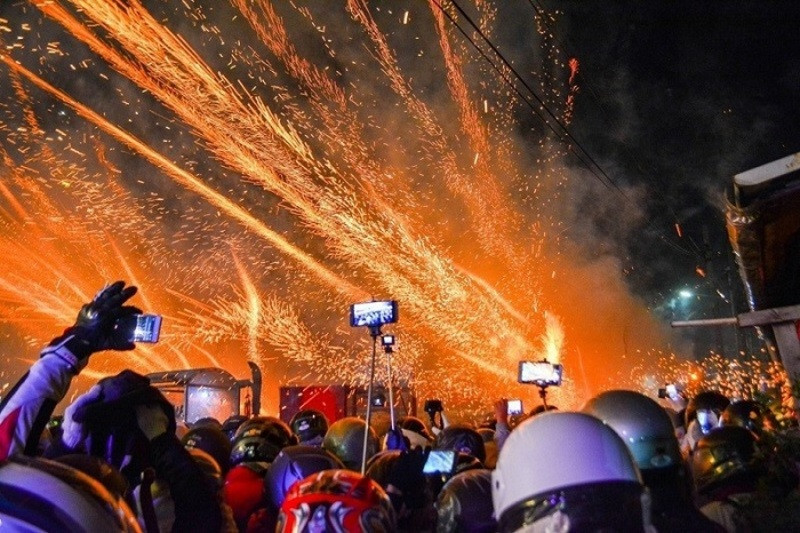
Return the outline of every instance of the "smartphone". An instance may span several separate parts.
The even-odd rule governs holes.
[[[519,383],[534,384],[541,387],[550,386],[560,386],[562,382],[563,368],[562,364],[555,364],[544,361],[520,361],[518,379]]]
[[[378,301],[359,303],[351,305],[350,318],[350,323],[351,327],[362,327],[360,326],[374,327],[397,322],[398,316],[398,306],[396,301],[391,300],[389,301]]]
[[[512,416],[522,414],[523,412],[522,400],[517,399],[507,400],[507,415]]]
[[[159,340],[162,317],[159,315],[145,314],[137,314],[122,318],[118,327],[125,329],[127,340],[134,342],[155,343]]]
[[[431,450],[423,467],[423,473],[431,475],[451,475],[454,473],[456,464],[457,454],[454,450]]]

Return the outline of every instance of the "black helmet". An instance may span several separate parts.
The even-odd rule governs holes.
[[[463,472],[456,475],[446,483],[439,494],[436,505],[437,511],[437,532],[442,533],[468,532],[472,533],[497,531],[497,523],[493,515],[491,476],[491,471],[484,469],[477,469]]]
[[[268,416],[259,416],[250,419],[241,425],[235,434],[231,456],[231,466],[244,462],[256,461],[271,463],[277,456],[282,448],[291,445],[297,444],[297,439],[287,424],[277,418]]]
[[[197,428],[201,427],[210,426],[215,427],[222,430],[222,423],[214,417],[203,417],[197,420],[193,423],[191,425],[192,428]]]
[[[301,443],[306,443],[318,438],[321,440],[328,430],[329,424],[325,415],[320,411],[313,409],[304,409],[295,414],[290,423],[291,429],[298,438]]]
[[[229,470],[232,445],[230,441],[221,429],[213,426],[201,426],[192,429],[184,435],[181,441],[184,446],[188,448],[196,448],[202,450],[210,455],[217,463],[223,475]]]
[[[685,412],[685,424],[687,428],[692,421],[696,418],[697,412],[702,410],[714,412],[718,418],[730,403],[727,397],[716,391],[702,391],[690,400]]]
[[[743,427],[751,431],[758,436],[762,434],[764,430],[774,429],[777,424],[771,412],[756,401],[750,400],[740,400],[732,403],[724,409],[719,423],[723,426],[738,426]]]
[[[359,471],[362,457],[364,434],[366,424],[364,420],[356,417],[345,417],[334,422],[330,427],[323,440],[323,447],[341,460],[347,468]],[[378,439],[373,429],[369,428],[367,444],[367,455],[368,459],[378,451]]]
[[[398,419],[397,424],[400,428],[417,433],[426,439],[432,442],[433,437],[428,430],[424,422],[419,418],[412,416],[405,416]]]
[[[447,427],[438,436],[435,447],[437,449],[445,449],[452,450],[468,454],[476,458],[482,462],[486,460],[486,452],[483,438],[477,431],[466,425],[453,424]]]
[[[244,415],[235,414],[226,419],[222,424],[222,430],[231,441],[234,439],[236,433],[240,426],[251,417]]]
[[[757,477],[757,469],[754,459],[756,451],[756,439],[754,434],[743,427],[735,426],[725,426],[712,429],[709,433],[703,436],[698,442],[691,461],[692,473],[698,493],[706,494],[724,485],[735,484],[752,485]]]
[[[343,469],[344,465],[338,458],[326,450],[315,446],[294,445],[284,448],[270,466],[264,479],[264,491],[275,508],[280,508],[289,489],[294,483],[311,475],[325,470],[336,469]]]

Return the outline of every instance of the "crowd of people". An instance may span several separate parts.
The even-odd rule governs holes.
[[[525,416],[509,417],[505,399],[494,402],[494,418],[477,425],[450,424],[441,406],[426,421],[412,416],[401,417],[381,436],[360,417],[347,417],[331,422],[319,410],[300,410],[288,424],[274,416],[233,416],[226,420],[199,419],[189,427],[176,421],[174,406],[143,376],[129,370],[103,379],[67,406],[62,417],[53,417],[54,410],[93,353],[104,350],[131,350],[134,346],[116,324],[141,310],[127,303],[137,289],[120,281],[107,287],[80,310],[76,323],[52,341],[0,403],[0,529],[11,531],[282,532],[494,532],[707,532],[800,531],[796,428],[787,421],[778,422],[765,407],[752,400],[733,400],[711,390],[686,399],[677,394],[673,411],[637,391],[610,390],[591,398],[580,411],[538,410]],[[427,468],[434,456],[439,461],[434,469]]]

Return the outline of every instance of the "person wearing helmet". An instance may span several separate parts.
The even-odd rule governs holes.
[[[452,450],[469,455],[477,459],[482,463],[486,458],[486,451],[483,439],[479,433],[470,426],[462,424],[452,424],[441,431],[436,440],[434,448],[437,449]]]
[[[284,448],[270,466],[264,480],[264,486],[268,501],[274,510],[280,508],[290,488],[294,483],[320,471],[334,469],[344,469],[343,463],[335,456],[326,450],[316,446],[296,445]]]
[[[763,434],[773,432],[777,427],[777,422],[773,414],[765,407],[753,400],[740,400],[732,403],[726,407],[721,416],[720,421],[720,426],[738,426],[743,427],[749,430],[759,437]]]
[[[388,496],[380,486],[369,478],[348,470],[326,470],[310,476],[294,484],[287,495],[280,510],[276,532],[309,533],[389,533],[396,530],[395,515]]]
[[[491,470],[477,469],[467,471],[457,474],[446,483],[440,492],[436,503],[437,517],[437,533],[490,533],[497,530],[497,522],[494,517],[493,513],[491,481]]]
[[[584,413],[553,411],[526,420],[513,431],[500,452],[496,469],[492,474],[492,498],[500,532],[525,531],[550,531],[555,532],[600,530],[634,532],[646,531],[651,527],[648,507],[642,503],[646,495],[639,470],[628,448],[616,432],[596,418]]]
[[[222,424],[222,430],[231,442],[234,438],[240,426],[250,418],[249,416],[245,415],[234,414],[227,418]]]
[[[704,391],[699,393],[689,401],[685,413],[685,421],[686,433],[681,443],[683,455],[687,457],[691,455],[699,439],[713,428],[718,426],[722,413],[730,403],[727,397],[716,391]]]
[[[284,447],[297,444],[297,438],[292,432],[290,427],[278,418],[269,416],[258,416],[250,419],[240,426],[235,435],[230,460],[230,465],[237,465],[243,462],[249,462],[253,461],[271,463]]]
[[[357,471],[361,468],[364,440],[364,433],[366,429],[366,421],[356,417],[345,417],[334,422],[330,427],[323,440],[323,448],[330,452],[340,459],[346,468]],[[375,433],[370,426],[368,433],[367,442],[367,455],[367,460],[378,452],[379,442]]]
[[[323,412],[313,409],[306,409],[300,411],[292,417],[290,424],[292,430],[299,440],[299,444],[310,446],[320,446],[329,426],[328,421]]]
[[[429,478],[423,470],[430,451],[417,447],[410,451],[389,450],[385,451],[374,457],[366,472],[366,476],[378,483],[388,493],[394,509],[400,531],[429,531],[435,526],[435,513],[434,509],[435,489]]]
[[[397,427],[401,429],[402,434],[408,441],[410,450],[418,446],[422,448],[429,447],[433,441],[433,437],[421,419],[413,416],[402,416],[397,421]]]
[[[223,485],[223,500],[230,508],[239,531],[244,531],[251,515],[261,509],[266,507],[266,499],[264,491],[264,479],[270,464],[262,462],[244,462],[232,467],[226,475]]]
[[[757,445],[755,435],[744,427],[736,426],[725,426],[713,429],[699,440],[691,460],[691,467],[697,493],[708,502],[701,507],[701,511],[714,521],[724,527],[726,531],[751,531],[743,508],[751,499],[757,488],[758,482],[763,474],[763,465],[757,458]]]
[[[207,453],[217,462],[223,477],[230,467],[230,457],[232,449],[232,444],[221,428],[210,425],[206,426],[194,427],[180,440],[187,449],[197,448]]]
[[[88,475],[72,467],[47,459],[16,456],[0,463],[0,529],[11,531],[62,531],[76,533],[92,533],[98,531],[111,533],[122,532],[142,532],[135,516],[122,498],[109,492],[102,484]]]
[[[142,486],[142,473],[151,469],[170,490],[171,498],[168,513],[176,528],[190,530],[219,528],[222,520],[215,493],[203,487],[203,474],[176,437],[174,408],[145,376],[128,370],[101,380],[66,408],[61,439],[52,443],[48,452],[54,455],[80,452],[101,457],[121,472],[129,484],[129,496]],[[42,431],[56,404],[65,396],[74,377],[84,369],[93,353],[105,350],[125,351],[136,348],[126,328],[118,327],[120,323],[141,312],[138,308],[124,304],[136,293],[136,288],[119,281],[107,286],[79,311],[75,324],[54,340],[42,352],[40,358],[0,402],[0,459],[34,453]],[[153,523],[153,514],[149,513],[140,519],[149,525]],[[150,501],[146,490],[140,491],[141,498]]]
[[[715,531],[716,527],[694,506],[691,479],[682,459],[678,441],[668,414],[657,402],[642,394],[627,390],[613,390],[601,393],[588,401],[582,408],[583,412],[594,416],[613,429],[622,439],[630,451],[642,475],[644,483],[649,489],[652,502],[652,522],[659,532],[687,532]]]

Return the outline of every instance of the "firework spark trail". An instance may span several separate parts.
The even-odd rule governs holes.
[[[246,320],[247,327],[248,353],[248,359],[255,362],[258,358],[258,342],[259,324],[261,320],[261,301],[256,288],[245,269],[232,250],[233,259],[243,287],[248,305]]]
[[[145,85],[204,137],[211,150],[230,167],[261,183],[277,194],[289,192],[284,198],[304,217],[306,223],[333,241],[335,247],[352,262],[383,276],[379,279],[395,294],[426,319],[453,315],[454,298],[463,304],[465,287],[438,256],[391,221],[371,219],[366,210],[359,207],[354,194],[326,179],[333,187],[322,189],[315,187],[302,166],[294,165],[284,150],[294,150],[295,159],[314,165],[304,146],[284,128],[274,130],[271,138],[264,137],[264,128],[279,124],[258,99],[249,106],[237,103],[237,95],[197,63],[197,55],[186,49],[185,43],[170,36],[168,31],[148,18],[148,13],[135,4],[125,12],[112,6],[74,2],[98,23],[106,26],[118,40],[136,53],[141,63],[148,65],[148,74],[164,76],[166,80]],[[481,325],[474,317],[482,312],[493,317],[497,311],[478,298],[464,315],[461,323],[450,328],[453,343],[462,344],[466,340],[474,351],[483,343],[477,338],[469,339],[462,329],[465,324]],[[402,293],[410,284],[404,278],[412,274],[417,288],[413,293]],[[505,324],[498,315],[496,320],[487,320],[497,329]],[[220,133],[241,130],[232,143],[230,136]],[[518,333],[506,330],[501,337],[519,337]],[[243,110],[254,109],[256,114],[236,115]],[[160,90],[160,86],[173,87],[173,92]],[[284,143],[281,148],[274,145],[274,138]],[[381,256],[391,256],[392,261],[378,260]],[[264,154],[269,156],[270,165],[265,165]],[[392,254],[387,253],[388,249],[400,250]],[[309,198],[315,198],[317,205],[312,204]],[[272,170],[280,167],[279,174]]]
[[[340,290],[353,297],[366,297],[365,293],[331,272],[321,264],[294,246],[234,202],[205,184],[197,178],[182,169],[132,135],[112,124],[106,119],[51,85],[20,65],[4,54],[0,54],[0,60],[40,88],[59,98],[63,102],[71,107],[79,114],[122,143],[139,153],[182,185],[199,195],[261,237],[268,241],[278,249],[304,266],[334,289]]]

